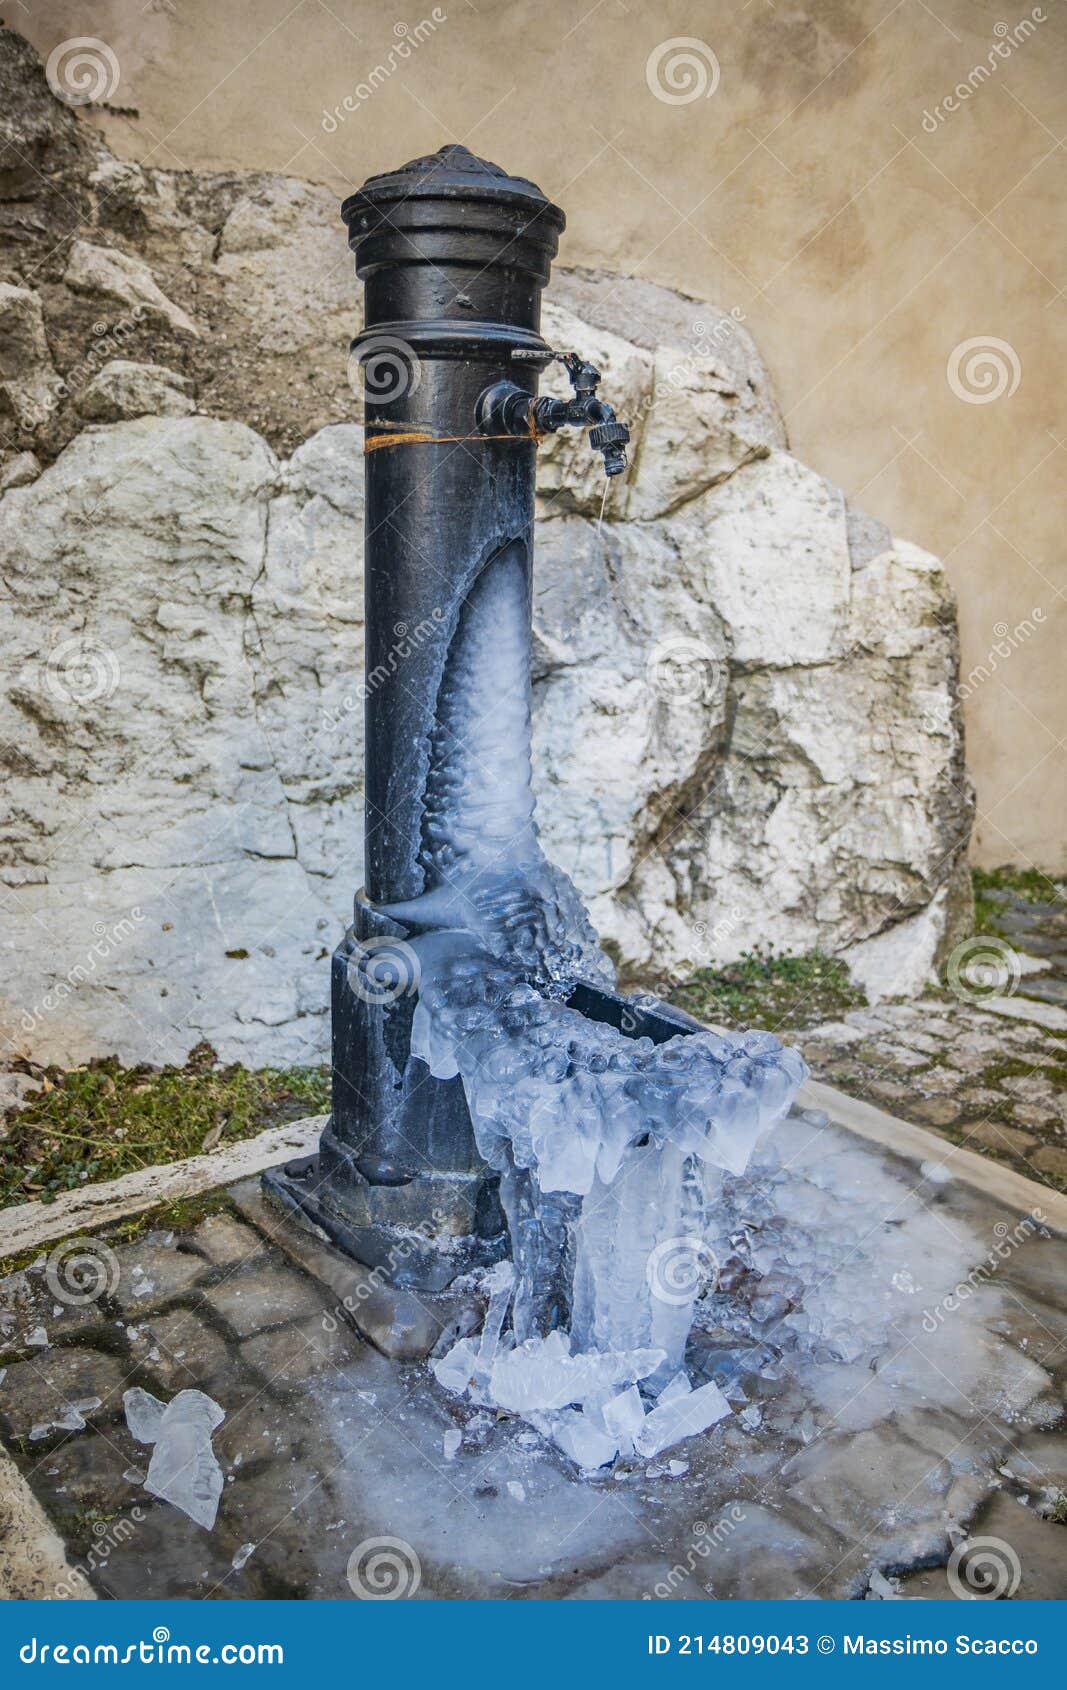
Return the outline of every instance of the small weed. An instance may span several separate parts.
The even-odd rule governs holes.
[[[1000,925],[1003,916],[1004,894],[1011,894],[1034,904],[1052,906],[1067,905],[1067,893],[1062,879],[1058,880],[1035,868],[1002,867],[994,870],[975,869],[972,874],[975,908],[975,931],[1002,936]]]
[[[863,992],[851,982],[845,963],[818,951],[799,955],[765,955],[758,951],[745,952],[737,962],[718,969],[703,969],[671,993],[671,1000],[700,1019],[732,1027],[751,1027],[777,1032],[783,1029],[798,1030],[839,1015],[866,1002]]]

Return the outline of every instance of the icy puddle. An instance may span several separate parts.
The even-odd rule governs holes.
[[[112,1243],[124,1286],[146,1266],[157,1290],[135,1310],[56,1308],[40,1262],[0,1283],[0,1329],[4,1334],[0,1424],[7,1447],[99,1594],[138,1598],[307,1596],[347,1600],[360,1593],[348,1574],[383,1538],[418,1576],[417,1597],[859,1597],[910,1567],[942,1568],[967,1537],[1003,1539],[1022,1566],[1019,1596],[1067,1594],[1067,1531],[1044,1518],[1067,1483],[1067,1442],[1062,1429],[1067,1320],[1057,1305],[1067,1273],[1065,1242],[928,1169],[928,1177],[844,1133],[790,1116],[773,1131],[777,1167],[760,1151],[742,1179],[725,1177],[710,1238],[721,1259],[697,1298],[684,1363],[695,1392],[714,1382],[728,1409],[714,1424],[659,1453],[623,1455],[589,1473],[520,1415],[444,1389],[426,1363],[395,1364],[361,1341],[337,1310],[338,1293],[289,1264],[273,1242],[280,1223],[251,1184],[232,1193],[241,1218],[217,1213],[186,1230]],[[479,1337],[486,1330],[486,1287],[472,1287],[457,1315]],[[212,1266],[224,1245],[239,1261]],[[938,1570],[932,1593],[949,1594]]]
[[[395,1369],[377,1357],[362,1376],[317,1386],[318,1406],[345,1458],[336,1474],[351,1534],[389,1533],[416,1548],[426,1595],[735,1596],[831,1597],[866,1593],[871,1575],[947,1561],[991,1496],[1030,1473],[1027,1526],[1058,1535],[1037,1516],[1055,1491],[1063,1441],[1045,1440],[1061,1416],[1064,1321],[1018,1288],[1019,1264],[1063,1247],[1030,1218],[1005,1218],[988,1202],[884,1157],[841,1131],[792,1116],[775,1129],[775,1152],[757,1156],[743,1178],[725,1180],[714,1238],[722,1253],[721,1286],[698,1299],[685,1361],[697,1395],[710,1384],[725,1406],[715,1423],[651,1458],[636,1449],[591,1472],[528,1425],[521,1390],[507,1411],[440,1388],[426,1368]],[[558,1362],[538,1375],[568,1390]],[[501,1392],[515,1376],[502,1368]]]

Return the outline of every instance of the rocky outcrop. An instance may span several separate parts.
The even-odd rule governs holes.
[[[326,1047],[327,958],[361,878],[362,455],[345,361],[359,300],[331,195],[277,177],[182,177],[118,162],[62,107],[51,135],[39,114],[33,64],[21,62],[18,98],[3,121],[53,162],[47,183],[0,172],[0,243],[10,262],[0,305],[17,329],[0,381],[6,397],[0,563],[10,656],[0,702],[5,781],[0,828],[5,967],[0,1026],[12,1047],[45,1060],[78,1060],[106,1050],[153,1061],[180,1059],[205,1036],[226,1056],[257,1064],[318,1059]],[[545,845],[579,883],[603,935],[630,973],[660,984],[756,945],[843,952],[874,993],[915,988],[954,933],[971,811],[955,697],[956,637],[952,599],[938,562],[850,508],[841,492],[791,457],[766,372],[742,321],[626,278],[559,272],[544,319],[547,335],[592,357],[634,434],[634,469],[604,494],[598,463],[582,441],[559,435],[540,452],[535,608],[535,769]],[[26,196],[55,192],[56,177],[86,215],[46,258]]]

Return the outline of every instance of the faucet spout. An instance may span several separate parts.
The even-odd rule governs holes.
[[[514,360],[559,361],[565,367],[574,392],[570,398],[534,397],[515,383],[503,380],[484,390],[477,404],[477,425],[483,434],[552,433],[569,426],[588,428],[590,445],[602,454],[606,476],[613,477],[627,469],[626,446],[631,436],[626,425],[619,420],[613,407],[597,397],[600,371],[576,354],[513,352]]]

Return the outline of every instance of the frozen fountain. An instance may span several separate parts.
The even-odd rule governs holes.
[[[599,373],[576,353],[551,349],[539,334],[540,298],[565,219],[534,185],[453,146],[370,181],[342,208],[366,295],[366,326],[356,342],[366,393],[366,885],[333,963],[333,1111],[317,1157],[267,1177],[273,1195],[314,1221],[341,1249],[406,1287],[436,1294],[473,1272],[488,1272],[489,1310],[480,1336],[461,1338],[434,1366],[442,1385],[522,1414],[588,1467],[630,1447],[649,1455],[728,1412],[717,1384],[693,1391],[682,1367],[701,1276],[702,1241],[724,1177],[742,1178],[758,1138],[787,1111],[804,1072],[800,1056],[764,1033],[719,1037],[659,1000],[621,996],[574,885],[543,856],[535,827],[530,764],[530,644],[535,459],[539,438],[564,426],[585,427],[609,477],[625,471],[628,431],[597,393]],[[570,398],[538,397],[539,372],[558,358],[572,383]]]

